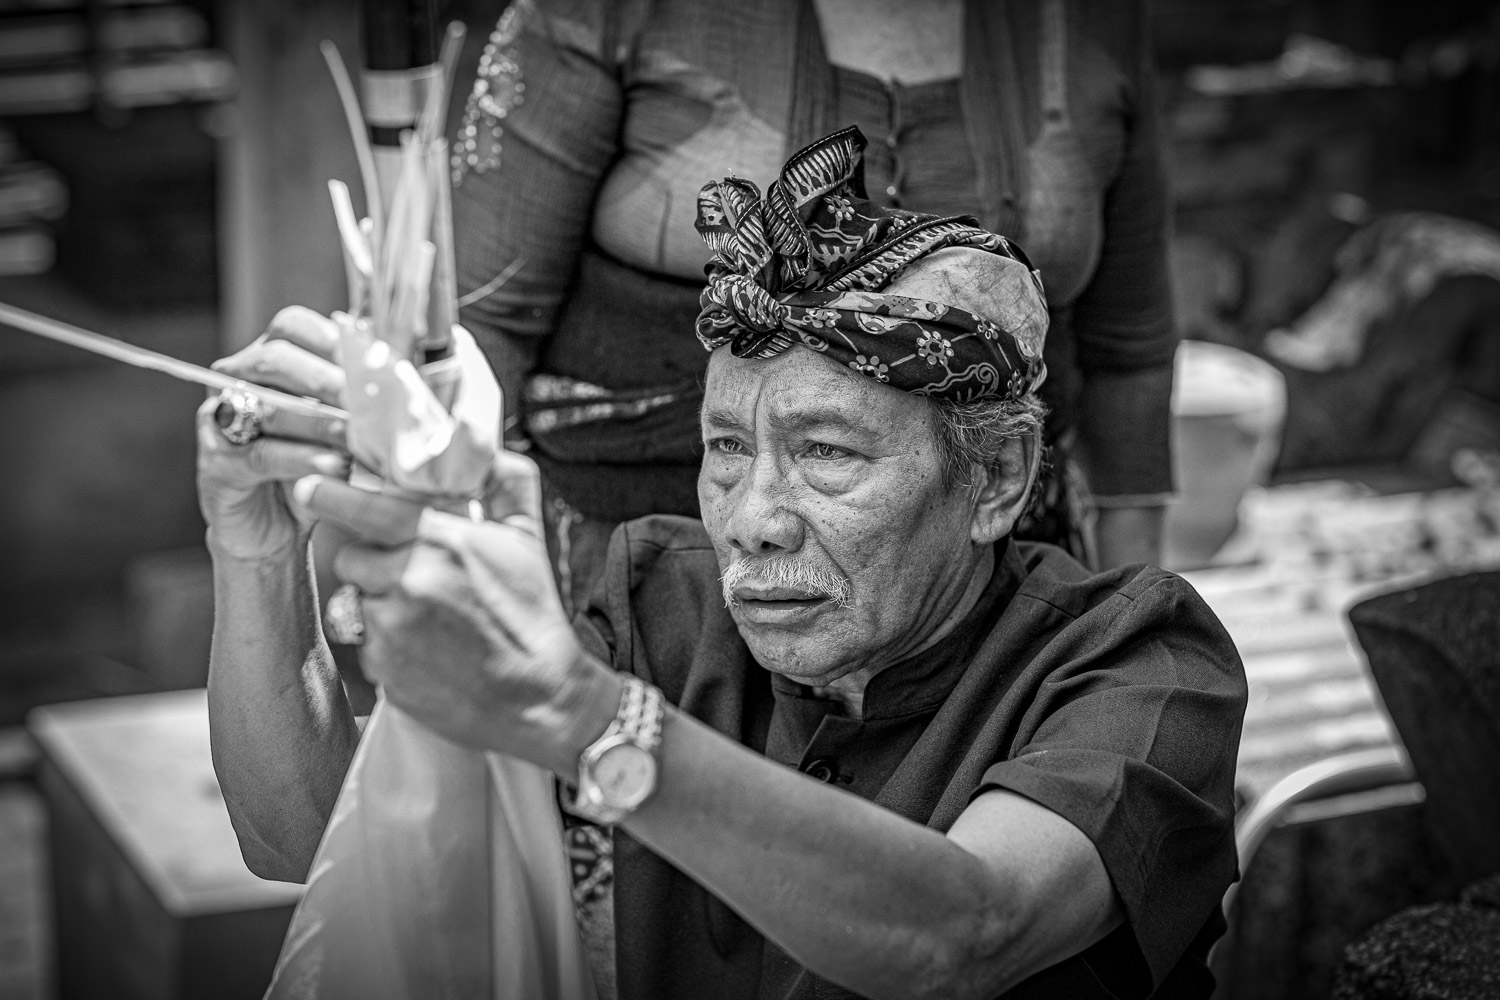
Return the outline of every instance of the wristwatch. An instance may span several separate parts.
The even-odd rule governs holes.
[[[657,774],[656,749],[660,742],[664,705],[663,696],[657,688],[632,676],[624,676],[624,688],[615,718],[601,736],[581,752],[579,759],[577,793],[569,809],[576,815],[599,825],[612,825],[621,821],[647,800],[655,789]]]

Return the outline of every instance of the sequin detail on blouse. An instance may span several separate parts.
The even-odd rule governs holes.
[[[534,10],[534,0],[515,0],[505,11],[490,34],[480,57],[477,76],[467,102],[451,157],[452,181],[457,186],[469,170],[481,173],[499,167],[504,119],[523,102],[525,87],[518,56],[518,39],[525,22]]]

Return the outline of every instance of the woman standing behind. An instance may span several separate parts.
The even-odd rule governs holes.
[[[975,215],[985,228],[1014,236],[1043,275],[1052,314],[1046,354],[1054,470],[1027,534],[1061,542],[1103,567],[1158,558],[1162,506],[1171,491],[1168,431],[1174,345],[1166,260],[1168,214],[1144,4],[1102,0],[762,0],[736,4],[689,0],[515,0],[490,35],[454,150],[460,289],[471,290],[462,318],[491,356],[548,488],[548,513],[565,596],[581,602],[615,523],[651,512],[697,515],[698,407],[707,355],[692,334],[707,253],[692,226],[698,190],[705,179],[734,173],[764,187],[793,150],[850,123],[867,134],[866,185],[875,201],[920,212]],[[1096,512],[1097,549],[1088,551],[1088,519]]]

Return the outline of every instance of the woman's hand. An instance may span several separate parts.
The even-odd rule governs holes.
[[[208,524],[210,551],[237,559],[258,560],[305,550],[313,519],[291,500],[287,484],[311,473],[345,478],[349,471],[344,422],[279,410],[271,403],[264,404],[261,436],[243,446],[230,443],[221,433],[213,417],[219,401],[211,397],[197,412],[199,506]],[[344,375],[336,359],[338,332],[333,322],[310,310],[294,306],[279,313],[262,336],[238,353],[215,363],[214,368],[226,375],[342,406]]]

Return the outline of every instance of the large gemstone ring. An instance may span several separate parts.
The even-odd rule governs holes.
[[[258,396],[242,389],[226,388],[220,392],[218,405],[214,414],[215,422],[224,438],[235,445],[248,444],[261,435],[264,412],[262,401]]]

